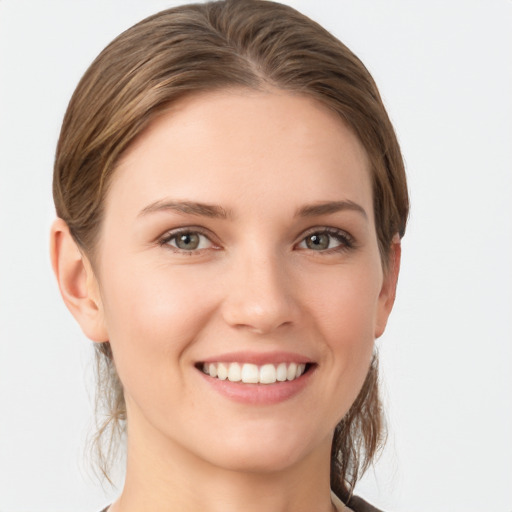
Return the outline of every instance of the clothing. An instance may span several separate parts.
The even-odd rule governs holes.
[[[335,493],[331,491],[331,500],[335,507],[337,512],[354,512],[351,508],[347,507],[338,497]]]
[[[343,504],[339,498],[331,491],[331,498],[333,503],[336,508],[337,512],[382,512],[382,511],[374,507],[361,498],[354,496],[349,500],[348,505]]]
[[[361,498],[354,495],[349,502],[349,504],[353,512],[383,512],[380,510],[373,506]]]
[[[331,492],[332,502],[336,508],[337,512],[382,512],[365,501],[357,496],[353,496],[349,502],[351,508],[341,502],[341,501],[335,494]],[[107,507],[100,512],[107,512],[109,507]]]

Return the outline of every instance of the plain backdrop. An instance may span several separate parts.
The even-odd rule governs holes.
[[[396,1],[392,0],[287,1],[331,30],[363,60],[376,79],[400,140],[407,165],[412,203],[410,222],[403,244],[403,262],[397,302],[386,334],[379,340],[383,386],[389,420],[389,442],[380,460],[357,487],[357,493],[389,512],[512,512],[512,0]],[[100,487],[82,454],[91,416],[91,347],[62,303],[49,265],[48,232],[54,214],[51,192],[52,163],[61,120],[74,87],[93,58],[117,34],[145,16],[178,3],[160,0],[0,0],[0,512],[98,512],[119,490]]]

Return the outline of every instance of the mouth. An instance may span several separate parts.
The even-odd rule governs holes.
[[[223,381],[227,381],[245,384],[261,384],[266,385],[284,382],[295,381],[311,370],[314,365],[313,363],[285,362],[274,364],[266,363],[268,364],[258,365],[250,363],[232,362],[202,362],[196,364],[196,368],[209,377]]]

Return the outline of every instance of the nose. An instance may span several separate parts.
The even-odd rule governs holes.
[[[295,324],[299,316],[299,306],[293,291],[293,280],[277,256],[254,255],[242,257],[231,265],[230,277],[226,283],[227,287],[226,293],[222,306],[222,314],[225,321],[232,327],[243,328],[258,334],[268,334],[279,328]]]

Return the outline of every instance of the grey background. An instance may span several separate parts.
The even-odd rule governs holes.
[[[508,0],[463,0],[421,2],[372,0],[287,1],[324,25],[355,51],[375,76],[402,144],[410,182],[412,210],[408,232],[403,243],[403,263],[397,303],[386,334],[379,341],[391,439],[380,461],[358,486],[357,492],[386,510],[401,512],[512,511],[512,2]],[[48,260],[48,230],[54,215],[51,197],[51,173],[54,150],[62,117],[75,84],[97,53],[118,33],[143,17],[178,2],[143,0],[0,0],[0,512],[94,512],[107,504],[118,491],[100,488],[82,454],[91,416],[91,347],[61,302]]]

